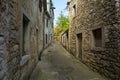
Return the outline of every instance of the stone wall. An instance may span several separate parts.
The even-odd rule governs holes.
[[[18,48],[19,46],[18,37],[15,37],[19,34],[16,34],[16,27],[12,26],[11,27],[12,23],[14,26],[15,19],[13,22],[9,19],[12,19],[13,21],[13,18],[10,18],[14,16],[10,13],[9,14],[9,9],[12,7],[9,7],[9,3],[10,5],[11,1],[8,2],[4,0],[2,0],[0,3],[2,5],[0,9],[1,10],[0,17],[1,15],[0,20],[0,27],[1,43],[1,50],[0,50],[1,52],[0,57],[2,57],[1,60],[2,60],[0,66],[1,66],[1,70],[0,73],[1,77],[0,79],[4,80],[2,79],[6,80],[12,76],[17,73],[17,69],[19,72],[19,67],[18,67],[19,65],[19,61],[17,60],[21,59],[19,57]],[[13,72],[11,74],[7,73],[9,72]],[[19,77],[19,76],[20,75],[16,76]]]
[[[80,59],[90,67],[95,70],[96,70],[102,74],[103,74],[113,80],[119,80],[120,78],[119,71],[120,73],[120,54],[119,56],[120,50],[120,34],[119,15],[119,11],[120,7],[116,6],[116,2],[115,4],[114,0],[76,0],[72,0],[69,5],[69,16],[70,20],[69,39],[69,44],[70,52],[71,52],[79,59]],[[101,32],[102,39],[101,43],[101,47],[95,47],[95,41],[93,37],[93,31],[97,29],[101,29],[102,33]],[[81,46],[82,52],[81,50],[82,57],[79,57],[77,56],[81,54],[77,51],[78,46],[77,43],[77,36],[78,34],[82,34],[82,48]],[[73,12],[74,4],[76,7],[76,12],[74,16]],[[120,0],[116,0],[118,1]],[[99,34],[98,36],[100,36]]]
[[[28,80],[30,74],[37,63],[38,61],[38,56],[42,49],[42,35],[43,31],[42,12],[37,12],[39,8],[37,6],[39,2],[38,0],[32,0],[34,1],[28,0],[0,0],[0,37],[0,80]],[[27,38],[28,42],[27,49],[27,51],[25,55],[22,54],[24,54],[23,47],[23,25],[24,21],[23,20],[23,15],[24,15],[29,19],[28,30],[29,28],[28,32],[27,37],[29,36],[29,38]],[[38,33],[37,32],[38,29]],[[37,36],[38,35],[38,38]]]
[[[69,33],[68,35],[69,29],[68,29],[62,34],[61,35],[61,41],[60,41],[63,47],[67,49],[69,52],[69,40],[68,42],[69,38]]]
[[[49,46],[53,39],[53,28],[54,14],[54,7],[52,1],[53,0],[44,0],[44,48],[47,48]],[[51,4],[46,4],[49,2]],[[46,9],[45,10],[45,8],[46,8]]]

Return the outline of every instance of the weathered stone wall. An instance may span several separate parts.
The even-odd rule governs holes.
[[[37,53],[38,55],[37,50],[38,50],[37,45],[37,37],[36,39],[37,35],[36,30],[37,32],[36,28],[37,30],[37,13],[36,9],[38,9],[33,5],[36,5],[37,1],[36,3],[35,0],[32,1],[28,0],[24,1],[26,0],[22,0],[21,3],[21,9],[22,7],[21,13],[23,14],[19,14],[22,16],[24,14],[28,17],[30,21],[29,20],[29,25],[28,25],[30,32],[29,30],[30,39],[29,37],[30,40],[29,51],[27,51],[26,55],[22,56],[23,57],[27,55],[30,57],[26,58],[27,61],[25,63],[23,60],[23,65],[20,66],[22,66],[21,71],[21,80],[27,80],[29,77],[29,73],[31,73],[33,69],[37,62],[38,57]]]
[[[69,33],[68,35],[69,30],[66,30],[61,36],[61,41],[60,41],[63,47],[69,51],[69,40],[68,42],[69,38]]]
[[[69,50],[74,56],[76,52],[75,53],[76,50],[75,48],[76,42],[75,38],[76,39],[74,32],[75,34],[75,21],[77,20],[73,20],[71,19],[72,17],[72,10],[70,10],[69,14],[70,12],[69,19],[70,23],[69,28]],[[72,3],[71,4],[72,6]]]
[[[38,5],[39,1],[33,0],[34,1],[28,0],[1,0],[0,3],[0,80],[17,80],[21,79],[22,80],[28,80],[30,74],[37,63],[38,61],[38,57],[39,53],[42,49],[42,33],[43,29],[42,28],[43,24],[42,23],[42,13],[40,12],[37,13],[38,9],[39,9],[37,5]],[[29,19],[29,37],[30,35],[28,42],[30,42],[28,46],[29,48],[27,53],[25,54],[27,55],[23,55],[22,48],[21,44],[22,44],[23,20],[23,14],[25,14]],[[38,39],[37,36],[37,28],[38,30]],[[38,44],[37,42],[38,40]]]
[[[76,35],[80,33],[82,33],[82,61],[84,62],[93,69],[94,69],[108,77],[112,79],[113,80],[119,80],[120,78],[120,57],[120,38],[119,34],[120,36],[119,13],[119,7],[116,8],[114,0],[76,0],[72,0],[69,6],[70,10],[70,19],[69,40],[69,44],[70,52],[74,53],[75,56],[77,56],[77,49],[76,42],[77,40]],[[101,28],[102,30],[102,47],[99,48],[95,47],[93,48],[92,44],[93,42],[92,31],[97,28]],[[73,6],[76,5],[76,14],[73,18]]]
[[[7,1],[3,0],[1,1],[0,2],[0,6],[1,4],[0,9],[0,80],[7,80],[7,54],[8,54],[7,50],[6,46],[7,48],[6,43],[7,42],[9,41],[7,39],[6,41],[8,34],[8,30],[5,28],[8,27],[7,24],[8,22],[6,18],[8,18],[7,13],[8,9],[7,8],[6,2]]]
[[[16,19],[14,19],[12,14],[14,13],[10,13],[9,9],[10,10],[12,6],[12,1],[9,1],[9,2],[5,0],[1,0],[3,1],[0,1],[1,6],[0,9],[1,13],[0,14],[0,27],[1,43],[1,50],[0,50],[1,52],[0,57],[2,57],[1,60],[2,60],[0,64],[1,68],[0,72],[1,74],[0,73],[1,78],[0,78],[1,80],[5,79],[3,80],[9,80],[7,79],[12,77],[10,76],[16,75],[19,71],[20,56],[19,51],[19,38],[16,36],[18,36],[17,29],[18,26],[14,26],[14,25],[16,21]],[[17,76],[14,78],[19,77],[19,73],[18,76]],[[10,21],[13,20],[15,21]]]

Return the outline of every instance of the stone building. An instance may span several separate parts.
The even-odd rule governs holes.
[[[61,43],[63,46],[64,47],[68,50],[69,50],[69,29],[67,29],[61,36]]]
[[[53,39],[53,28],[54,22],[53,24],[54,18],[54,9],[53,5],[52,0],[44,0],[45,5],[44,3],[44,11],[45,9],[44,13],[43,17],[44,15],[44,44],[45,46],[43,47],[46,47],[50,44]]]
[[[0,0],[0,80],[28,80],[30,74],[34,68],[38,61],[39,56],[42,51],[44,48],[43,42],[44,40],[44,16],[43,16],[45,11],[44,0]]]
[[[75,57],[79,59],[90,67],[94,70],[96,70],[100,73],[105,75],[113,80],[120,80],[120,0],[71,0],[71,1],[67,3],[69,7],[69,18],[70,22],[69,33],[69,50]]]

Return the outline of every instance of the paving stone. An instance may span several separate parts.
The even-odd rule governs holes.
[[[30,80],[108,80],[108,79],[99,75],[98,73],[94,72],[90,69],[84,64],[79,61],[76,59],[69,53],[57,42],[53,42],[53,44],[43,52],[41,60],[37,65],[31,76]],[[50,53],[49,54],[49,49],[52,52]]]

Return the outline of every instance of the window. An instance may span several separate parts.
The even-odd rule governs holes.
[[[74,5],[73,8],[73,17],[77,16],[76,15],[76,5]]]
[[[39,7],[41,13],[42,10],[42,0],[39,0]]]
[[[46,45],[47,43],[47,33],[46,35]]]
[[[93,35],[93,41],[94,47],[102,47],[102,30],[103,29],[99,28],[97,29],[96,29],[92,31]]]
[[[23,54],[21,55],[26,55],[27,51],[28,51],[29,39],[29,29],[28,28],[29,20],[23,13],[23,25],[22,38],[22,52]]]

